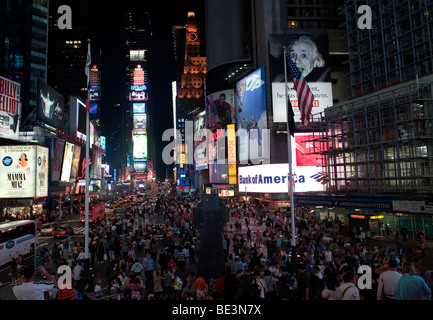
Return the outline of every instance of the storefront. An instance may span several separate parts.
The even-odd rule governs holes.
[[[339,196],[331,195],[327,196],[323,195],[296,195],[295,200],[296,206],[305,206],[314,211],[316,219],[337,219],[341,221],[348,233],[354,227],[358,227],[362,226],[364,230],[369,230],[373,236],[393,235],[396,229],[400,231],[403,226],[407,227],[409,238],[416,239],[418,230],[425,234],[426,239],[433,239],[433,209],[429,201],[415,200],[395,200],[391,197],[386,198],[382,198],[371,196],[357,196],[345,195]]]

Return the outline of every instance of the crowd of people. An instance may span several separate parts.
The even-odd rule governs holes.
[[[291,224],[290,213],[277,210],[262,202],[245,202],[234,199],[224,200],[233,223],[228,223],[223,231],[224,269],[205,280],[200,271],[199,251],[200,234],[192,222],[193,210],[199,200],[196,195],[181,195],[173,191],[163,196],[155,196],[151,202],[129,206],[124,217],[110,216],[90,228],[89,260],[84,259],[84,244],[64,241],[52,248],[50,252],[42,250],[40,256],[44,270],[55,269],[62,265],[69,265],[73,271],[73,284],[71,288],[58,288],[54,285],[48,291],[48,299],[180,300],[217,300],[236,301],[261,299],[268,300],[430,300],[433,286],[433,278],[431,269],[421,276],[418,265],[419,257],[409,248],[403,253],[385,245],[369,248],[368,239],[346,236],[334,231],[338,220],[319,220],[305,208],[295,208],[296,248],[291,247]],[[92,279],[89,266],[105,264],[107,272],[105,276]],[[364,286],[358,286],[366,265],[371,269],[371,283]],[[20,280],[16,280],[13,287],[19,287]],[[57,276],[53,270],[51,276]]]

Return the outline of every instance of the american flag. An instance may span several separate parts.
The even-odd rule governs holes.
[[[301,121],[305,126],[310,126],[310,118],[312,110],[314,98],[314,95],[312,94],[306,81],[299,70],[293,62],[289,55],[287,56],[287,60],[290,70],[296,91],[297,91],[298,101],[298,106],[301,112]]]

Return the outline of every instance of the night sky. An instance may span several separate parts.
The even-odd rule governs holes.
[[[101,8],[99,12],[98,22],[102,44],[102,60],[101,64],[102,76],[102,133],[108,138],[111,132],[117,125],[117,120],[107,110],[113,109],[113,105],[122,101],[122,94],[121,89],[123,84],[121,80],[124,72],[122,65],[124,57],[117,43],[121,43],[121,12],[125,12],[125,7],[149,11],[152,29],[152,69],[149,78],[152,88],[151,97],[153,97],[154,123],[154,137],[156,144],[156,161],[162,163],[161,155],[163,148],[169,143],[161,141],[162,133],[167,129],[172,128],[172,109],[171,84],[175,79],[174,51],[171,31],[172,26],[185,24],[187,19],[187,13],[193,10],[196,14],[200,36],[203,41],[205,34],[203,14],[205,1],[199,0],[168,2],[162,1],[143,1],[127,0],[116,2],[111,2],[108,8],[106,2],[101,0]],[[165,166],[160,164],[157,168],[158,178],[165,178]],[[114,152],[107,151],[107,163],[114,162],[111,158]],[[107,149],[113,148],[108,144]]]

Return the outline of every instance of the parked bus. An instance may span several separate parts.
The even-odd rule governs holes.
[[[24,257],[27,255],[36,253],[35,252],[37,241],[36,233],[37,235],[36,222],[32,220],[22,220],[18,221],[14,221],[0,224],[0,266],[4,266],[10,262],[12,258],[17,258],[20,253]]]
[[[98,222],[105,218],[105,202],[101,202],[96,204],[92,203],[89,204],[89,223]],[[83,206],[80,206],[80,221],[84,223],[85,221],[85,205],[81,205]]]

